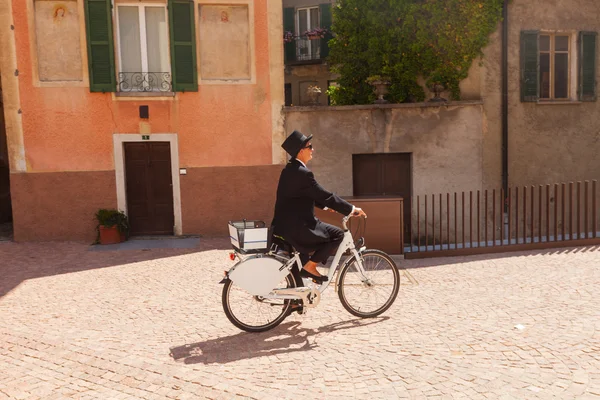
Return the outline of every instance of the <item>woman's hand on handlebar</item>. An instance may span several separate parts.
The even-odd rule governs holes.
[[[366,213],[360,208],[356,207],[354,211],[351,215],[353,217],[367,217]]]

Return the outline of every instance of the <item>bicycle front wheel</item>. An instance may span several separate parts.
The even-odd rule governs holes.
[[[353,315],[364,318],[370,318],[378,316],[390,308],[397,296],[400,286],[400,276],[397,266],[390,256],[380,250],[366,250],[360,254],[364,271],[364,276],[360,271],[357,260],[354,256],[345,266],[340,273],[338,296],[344,308]]]
[[[290,300],[278,299],[267,299],[261,296],[254,296],[237,286],[229,279],[224,285],[222,295],[222,301],[224,312],[231,323],[240,329],[249,332],[262,332],[273,328],[280,324],[287,316],[291,311],[292,302]],[[289,274],[277,287],[282,289],[296,287],[295,281],[293,275]]]

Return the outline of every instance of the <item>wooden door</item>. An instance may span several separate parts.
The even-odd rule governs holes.
[[[171,235],[174,231],[174,219],[173,196],[170,144],[166,142],[133,142],[124,144],[125,156],[126,191],[127,199],[128,215],[130,223],[130,230],[132,235]]]
[[[412,186],[411,153],[386,153],[384,154],[357,154],[353,155],[353,192],[354,196],[378,197],[381,196],[394,196],[403,197],[404,201],[404,234],[405,242],[410,242],[411,210]]]

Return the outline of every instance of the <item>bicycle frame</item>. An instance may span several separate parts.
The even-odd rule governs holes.
[[[344,235],[342,242],[338,248],[331,265],[328,275],[328,280],[322,284],[317,290],[308,286],[286,289],[274,289],[272,293],[263,297],[266,299],[286,299],[295,300],[300,299],[304,300],[304,304],[309,307],[315,307],[318,303],[320,298],[320,294],[324,292],[329,286],[332,281],[335,274],[339,268],[342,255],[349,249],[351,254],[357,261],[358,269],[362,276],[367,280],[360,255],[360,251],[365,250],[362,248],[357,250],[354,243],[352,235],[349,231],[346,224],[349,217],[344,217],[343,221]],[[299,253],[295,252],[293,256],[284,266],[289,272],[296,264],[300,270],[303,266],[300,259]],[[311,283],[311,278],[304,279],[304,283]]]

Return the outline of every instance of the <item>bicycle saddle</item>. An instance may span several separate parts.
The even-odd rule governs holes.
[[[273,234],[272,237],[272,244],[276,244],[278,251],[277,249],[278,254],[280,252],[286,253],[289,256],[295,252],[295,251],[294,247],[281,236]]]

